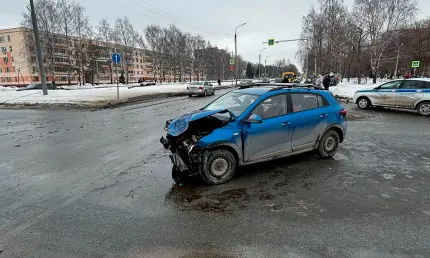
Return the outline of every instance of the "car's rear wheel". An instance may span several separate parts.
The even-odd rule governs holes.
[[[203,96],[207,96],[207,91],[205,90],[203,94]]]
[[[212,95],[215,95],[215,90],[213,90]]]
[[[366,109],[370,108],[371,104],[370,100],[366,97],[361,97],[357,99],[357,106],[361,109]]]
[[[417,108],[418,113],[423,116],[430,116],[430,102],[426,101],[427,102],[423,102],[418,105]]]
[[[201,173],[203,179],[206,183],[211,185],[222,184],[230,180],[236,172],[237,164],[235,156],[229,151],[224,149],[217,149],[210,152],[208,156],[207,162],[203,165]]]
[[[192,97],[192,94],[187,95],[190,97]]]
[[[339,135],[336,131],[332,130],[329,130],[324,134],[319,143],[318,147],[317,152],[320,157],[325,158],[332,157],[337,151],[340,143],[340,139]]]

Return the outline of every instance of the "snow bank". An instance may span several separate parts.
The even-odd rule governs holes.
[[[372,89],[376,87],[382,83],[382,82],[376,84],[372,84],[369,80],[368,83],[362,84],[353,83],[356,81],[352,81],[350,82],[345,82],[338,84],[340,85],[330,87],[330,90],[335,96],[343,98],[347,98],[351,99],[357,90]]]
[[[0,91],[16,91],[17,87],[13,86],[9,87],[0,86]]]
[[[85,85],[87,86],[66,86],[67,90],[48,90],[49,94],[45,97],[40,90],[16,91],[16,89],[4,91],[0,94],[0,104],[48,104],[57,103],[70,104],[94,102],[109,101],[117,101],[117,90],[116,85],[112,87],[96,87]],[[185,93],[189,84],[161,84],[163,85],[147,86],[130,88],[124,87],[119,87],[119,99],[123,101],[135,97],[167,93]],[[224,86],[231,86],[231,82],[226,82],[221,84]],[[214,86],[218,88],[218,83]]]

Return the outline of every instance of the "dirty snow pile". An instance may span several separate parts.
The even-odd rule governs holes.
[[[43,104],[62,103],[67,104],[85,102],[113,101],[117,100],[117,91],[116,84],[113,88],[110,84],[109,87],[95,87],[88,85],[84,86],[71,86],[63,87],[68,90],[61,89],[57,90],[48,90],[49,95],[43,95],[41,90],[34,90],[16,91],[16,87],[6,90],[0,92],[0,104]],[[185,93],[189,84],[165,84],[161,85],[140,87],[135,87],[129,88],[124,86],[119,88],[119,92],[120,100],[126,100],[135,97],[167,93]],[[222,83],[222,86],[226,86],[230,83]],[[2,87],[0,89],[9,88],[11,87]],[[213,84],[217,87],[218,85]]]
[[[344,98],[352,99],[354,95],[357,90],[362,90],[373,89],[382,83],[373,84],[370,80],[366,83],[361,84],[357,84],[357,83],[352,81],[348,83],[345,79],[344,82],[339,84],[335,86],[330,87],[330,91],[337,97]]]

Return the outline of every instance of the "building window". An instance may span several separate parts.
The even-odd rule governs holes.
[[[12,50],[12,46],[8,47],[10,48],[10,52],[14,52]]]
[[[16,71],[15,68],[14,66],[12,72],[15,72]]]
[[[4,55],[5,53],[6,55],[7,51],[6,47],[1,47],[1,51]]]
[[[34,76],[33,79],[33,81],[39,81],[39,77],[38,76]]]
[[[3,43],[4,41],[4,37],[2,37],[4,36],[0,37],[0,43]]]
[[[35,56],[31,56],[31,60],[32,62],[36,62],[36,57]]]
[[[10,35],[7,35],[8,42],[12,41],[11,40],[11,39]]]
[[[6,67],[6,72],[10,72],[9,67]]]

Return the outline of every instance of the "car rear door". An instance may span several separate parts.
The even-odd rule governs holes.
[[[403,81],[401,80],[395,80],[397,81],[393,81],[380,85],[377,89],[372,95],[372,100],[371,98],[372,105],[377,106],[393,106],[396,104],[397,98],[397,94],[396,90],[399,88]]]
[[[290,97],[293,111],[290,115],[290,125],[292,132],[292,136],[291,147],[293,152],[309,149],[313,147],[322,132],[327,128],[331,114],[329,112],[329,103],[322,95],[314,93],[291,93]]]
[[[414,108],[417,101],[421,100],[424,96],[425,83],[424,81],[416,80],[405,80],[403,84],[401,85],[399,89],[396,90],[397,94],[397,97],[396,106],[404,108]]]
[[[279,94],[267,98],[258,105],[256,107],[248,116],[254,114],[259,115],[263,119],[261,123],[246,123],[243,125],[244,141],[244,158],[245,162],[250,162],[264,159],[268,159],[275,156],[280,156],[285,154],[291,152],[291,132],[288,120],[288,113],[287,98],[286,94]]]

